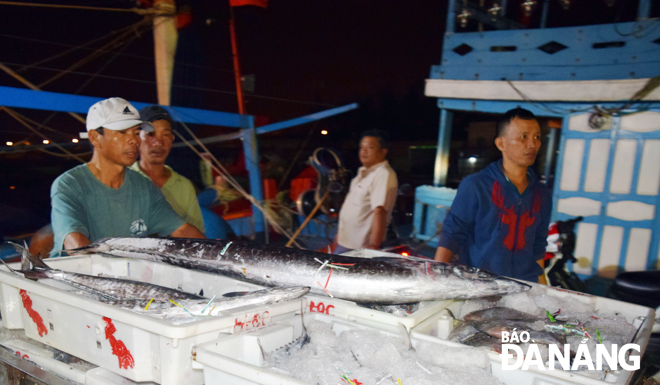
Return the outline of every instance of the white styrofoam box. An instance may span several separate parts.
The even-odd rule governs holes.
[[[223,384],[242,385],[274,384],[283,385],[310,385],[288,376],[289,372],[268,370],[261,367],[263,359],[259,343],[263,348],[265,352],[270,352],[298,338],[302,331],[300,316],[295,316],[269,327],[253,332],[222,336],[217,340],[201,344],[193,348],[194,366],[204,369],[205,385],[219,385]],[[515,371],[511,372],[502,371],[500,363],[491,360],[491,368],[493,375],[508,385],[560,385],[571,384],[543,373]],[[306,324],[313,320],[318,320],[331,324],[334,332],[338,335],[344,331],[359,329],[375,329],[366,326],[340,320],[320,314],[305,314],[304,319]],[[413,336],[410,340],[415,347],[422,339]],[[459,343],[441,342],[458,347],[465,347]],[[384,333],[395,336],[401,335],[380,330]]]
[[[584,303],[594,305],[596,311],[603,313],[617,313],[626,317],[627,322],[634,325],[638,330],[632,343],[639,345],[641,349],[640,356],[642,355],[648,343],[654,323],[655,313],[653,309],[629,303],[558,288],[526,282],[531,285],[543,288],[548,295],[552,295],[560,298],[571,297]],[[624,370],[608,373],[605,380],[594,379],[575,372],[559,370],[542,370],[532,367],[525,371],[520,370],[502,371],[501,358],[500,354],[493,351],[488,352],[494,374],[500,378],[520,379],[519,384],[537,384],[523,379],[528,377],[532,379],[541,374],[550,375],[551,383],[594,385],[600,385],[611,383],[622,385],[627,384],[631,381],[633,372]],[[458,343],[437,337],[438,322],[443,316],[442,312],[432,316],[411,330],[411,336],[416,339],[451,345],[461,345]],[[460,309],[464,301],[455,301],[446,308],[456,315],[460,314]]]
[[[249,306],[223,311],[217,317],[201,318],[192,322],[178,325],[99,302],[56,287],[19,277],[2,267],[0,271],[0,309],[3,319],[11,319],[4,326],[8,328],[24,328],[27,336],[137,382],[148,381],[164,384],[203,384],[202,372],[192,370],[190,354],[193,345],[216,339],[219,334],[262,327],[301,310],[301,300],[263,306]],[[95,275],[100,274],[132,278],[197,293],[203,288],[206,297],[219,296],[226,292],[250,290],[260,287],[220,276],[146,261],[94,256],[47,259],[46,263],[52,267],[68,271]]]
[[[383,311],[376,310],[358,306],[355,302],[324,296],[312,294],[307,294],[308,302],[308,311],[311,313],[319,313],[337,317],[383,330],[394,332],[400,330],[398,324],[401,323],[409,330],[421,322],[447,306],[453,301],[450,300],[424,301],[420,302],[419,307],[415,312],[405,316],[399,316]],[[340,254],[346,256],[364,258],[374,258],[378,257],[395,258],[404,258],[399,254],[369,249],[356,249]],[[321,271],[329,275],[329,267]]]

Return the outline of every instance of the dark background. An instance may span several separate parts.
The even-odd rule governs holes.
[[[351,103],[359,103],[359,109],[314,123],[259,136],[259,147],[266,167],[264,173],[282,178],[283,170],[295,163],[288,180],[304,167],[303,161],[319,146],[337,148],[347,167],[354,171],[359,165],[356,152],[360,131],[376,127],[389,132],[394,143],[389,156],[401,183],[416,185],[432,182],[432,160],[437,136],[439,115],[435,99],[424,97],[423,91],[431,66],[440,62],[448,1],[272,0],[266,9],[251,6],[237,7],[235,13],[242,74],[255,76],[255,90],[245,96],[247,113],[257,116],[257,124],[273,123]],[[102,97],[120,96],[133,101],[156,103],[152,29],[138,27],[87,61],[89,55],[121,35],[121,31],[144,18],[134,13],[0,5],[0,61],[37,85],[76,63],[85,62],[65,75],[42,86],[44,90]],[[200,1],[177,1],[178,12],[189,10],[193,22],[180,29],[172,91],[172,105],[231,112],[237,112],[228,22],[229,16],[228,0]],[[54,155],[59,150],[41,145],[42,138],[27,130],[4,112],[0,114],[0,233],[28,232],[49,221],[49,188],[55,177],[80,162]],[[603,0],[580,0],[564,11],[557,0],[551,0],[548,27],[635,20],[637,1],[619,1],[611,8]],[[90,148],[84,141],[76,145],[70,143],[85,126],[63,113],[21,109],[16,111],[45,126],[39,130],[53,141],[65,144],[69,150],[88,159]],[[456,114],[453,135],[452,158],[456,157],[467,135],[465,130],[472,122],[495,121],[495,116]],[[189,149],[173,150],[169,164],[199,184],[198,159]],[[211,146],[213,153],[241,173],[241,143],[237,141]],[[126,0],[57,0],[48,3],[129,9],[149,4]],[[191,127],[200,136],[231,132],[227,127]],[[24,88],[17,80],[0,71],[0,85]],[[523,17],[518,2],[509,0],[508,13],[518,20]],[[539,6],[528,25],[535,28],[541,18]],[[658,16],[660,6],[654,3],[652,14]],[[465,31],[477,29],[476,23],[470,22]],[[421,150],[412,155],[411,145]],[[327,137],[320,134],[322,129],[329,130]],[[15,142],[13,147],[4,146],[7,141]]]

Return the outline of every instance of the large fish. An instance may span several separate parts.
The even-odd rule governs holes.
[[[162,309],[178,306],[170,301],[186,301],[189,306],[193,307],[197,304],[203,307],[214,308],[214,313],[227,309],[251,305],[261,305],[291,300],[301,297],[309,291],[309,287],[298,287],[274,288],[249,292],[244,295],[229,298],[221,297],[209,303],[209,299],[198,295],[144,282],[125,279],[95,276],[53,269],[41,260],[30,254],[28,250],[16,244],[12,243],[15,249],[22,254],[22,268],[19,272],[29,279],[51,279],[62,282],[75,288],[91,294],[99,300],[106,303],[126,308],[144,308],[150,301],[154,302],[152,309]],[[30,270],[29,263],[33,265]]]
[[[465,315],[464,318],[465,321],[480,321],[503,320],[535,320],[539,318],[534,315],[509,308],[503,307],[494,307],[490,308],[474,311]]]
[[[215,273],[269,287],[282,286],[309,286],[314,294],[331,296],[357,302],[397,304],[442,299],[466,299],[526,291],[531,287],[517,281],[474,268],[437,262],[429,260],[402,258],[359,258],[327,254],[281,247],[266,246],[245,242],[233,242],[218,240],[135,238],[105,238],[84,247],[67,251],[74,254],[96,253],[161,262],[181,267]]]

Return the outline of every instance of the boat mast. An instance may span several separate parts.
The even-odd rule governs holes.
[[[156,15],[153,20],[154,51],[158,102],[161,105],[170,106],[171,87],[174,64],[174,58],[176,50],[178,36],[175,23],[175,11],[176,9],[174,0],[155,0],[153,7],[156,11]]]

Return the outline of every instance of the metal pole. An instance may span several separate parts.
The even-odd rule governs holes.
[[[650,15],[651,7],[651,0],[639,0],[638,7],[638,11],[637,18],[638,22],[640,20],[649,19]]]
[[[440,123],[434,173],[434,186],[445,186],[447,181],[447,176],[449,164],[449,154],[453,116],[453,112],[442,108],[440,116]]]
[[[326,191],[322,198],[318,201],[316,205],[301,225],[293,235],[291,239],[286,243],[285,247],[290,247],[300,233],[314,216],[325,200],[329,196],[330,190],[326,190]]]
[[[547,19],[549,10],[549,2],[548,0],[544,0],[542,11],[542,14],[540,28],[545,28],[547,23]]]
[[[552,162],[556,154],[556,145],[558,133],[559,128],[551,128],[548,135],[548,139],[546,147],[545,161],[544,174],[545,174],[546,186],[551,189],[554,178],[551,178],[550,176],[552,172]],[[570,118],[567,115],[565,118],[566,119]]]
[[[158,102],[159,104],[169,106],[171,101],[171,87],[174,65],[174,59],[177,45],[178,35],[175,23],[176,6],[174,0],[155,0],[153,7],[158,12],[153,20],[154,54],[156,74]]]
[[[455,21],[456,15],[455,8],[456,0],[450,0],[448,4],[447,18],[446,25],[446,33],[454,33],[455,31]]]
[[[241,76],[239,59],[236,36],[235,25],[235,20],[234,15],[233,8],[234,7],[230,6],[230,23],[229,21],[231,41],[233,62],[237,96],[239,113],[244,114],[245,112],[242,89],[241,82]]]
[[[250,128],[244,129],[241,130],[246,166],[249,175],[250,193],[258,202],[263,202],[263,191],[262,182],[259,165],[259,158],[256,133],[254,127]],[[253,209],[253,216],[256,234],[265,232],[265,223],[263,213],[257,209]],[[253,126],[253,117],[251,126]]]

